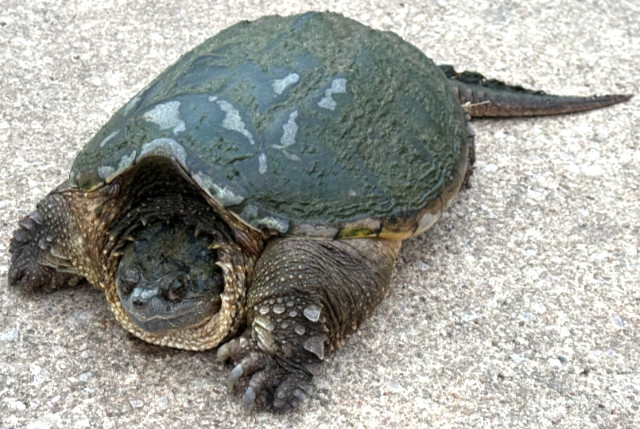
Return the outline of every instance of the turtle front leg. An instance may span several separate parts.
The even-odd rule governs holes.
[[[285,238],[271,241],[257,262],[248,294],[247,312],[249,326],[244,335],[225,344],[218,350],[218,358],[224,361],[230,359],[236,363],[229,380],[230,388],[245,386],[244,401],[247,407],[255,405],[277,411],[292,410],[309,392],[311,379],[319,370],[328,353],[342,344],[346,335],[354,331],[363,320],[369,317],[386,294],[394,264],[401,242],[378,239],[359,239],[326,241]]]
[[[69,206],[64,197],[60,194],[52,193],[39,202],[36,210],[19,221],[10,243],[11,263],[8,275],[9,285],[21,290],[32,291],[40,290],[49,292],[68,285],[76,285],[83,277],[72,264],[64,250],[64,245],[72,228],[70,224],[73,220]]]

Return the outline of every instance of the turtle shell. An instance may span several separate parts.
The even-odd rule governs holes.
[[[458,191],[467,166],[468,138],[464,114],[441,70],[421,52],[394,33],[377,31],[338,14],[313,12],[289,17],[270,16],[251,22],[241,22],[223,31],[184,55],[118,111],[77,156],[70,174],[71,184],[92,191],[128,171],[143,158],[154,156],[171,157],[219,204],[252,228],[320,238],[377,236],[401,239],[428,228]]]

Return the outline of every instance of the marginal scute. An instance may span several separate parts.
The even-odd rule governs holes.
[[[337,238],[339,229],[335,226],[331,225],[318,225],[300,224],[292,225],[291,234],[296,236],[313,238],[324,239],[333,239]]]
[[[439,218],[440,217],[438,213],[434,214],[435,213],[425,212],[420,218],[418,228],[416,231],[418,234],[425,231],[431,227]]]
[[[366,218],[355,221],[343,223],[340,227],[340,231],[339,236],[342,238],[356,238],[375,237],[379,234],[381,226],[381,221],[378,219]]]
[[[397,240],[401,240],[407,238],[416,232],[418,225],[418,220],[416,215],[408,215],[404,216],[389,217],[383,220],[381,231],[378,236],[382,238]]]

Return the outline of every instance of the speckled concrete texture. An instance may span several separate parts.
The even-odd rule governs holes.
[[[567,117],[475,122],[478,160],[472,186],[428,233],[406,242],[399,258],[390,295],[363,329],[329,359],[314,385],[314,395],[301,410],[287,416],[243,412],[239,398],[227,395],[224,381],[229,369],[214,362],[215,352],[196,353],[153,347],[131,338],[114,321],[100,292],[88,288],[65,290],[54,294],[23,297],[7,291],[8,242],[17,219],[31,211],[38,200],[66,176],[74,155],[111,114],[182,53],[232,23],[266,14],[291,14],[310,9],[338,11],[377,28],[397,32],[439,62],[447,62],[512,82],[563,94],[640,93],[640,3],[630,0],[467,2],[440,0],[368,2],[322,1],[182,1],[177,2],[1,0],[0,5],[0,381],[0,428],[170,427],[263,428],[319,427],[582,428],[640,428],[640,238],[640,96],[614,108]]]

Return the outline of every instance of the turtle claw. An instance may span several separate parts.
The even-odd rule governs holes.
[[[256,396],[253,387],[249,386],[246,390],[244,395],[243,397],[243,401],[244,409],[247,411],[252,411],[255,406],[255,400]]]
[[[311,376],[308,372],[296,368],[284,367],[274,358],[259,349],[255,345],[251,346],[247,340],[241,337],[232,340],[219,348],[218,353],[218,359],[222,361],[231,360],[236,364],[231,371],[228,378],[228,388],[231,394],[245,387],[243,398],[243,405],[246,411],[250,412],[255,409],[267,409],[277,412],[286,412],[291,411],[299,405],[309,394],[311,387],[310,381]],[[241,345],[242,340],[247,341]]]
[[[234,367],[229,376],[227,384],[229,392],[234,392],[236,384],[240,378],[244,375],[244,370],[241,364],[239,364]]]

